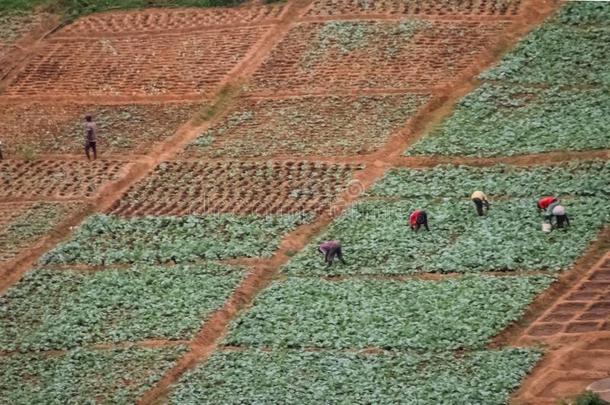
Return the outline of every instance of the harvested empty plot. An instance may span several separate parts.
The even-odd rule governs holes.
[[[131,188],[111,209],[111,213],[123,216],[217,214],[223,213],[267,215],[272,214],[285,214],[320,213],[329,207],[336,198],[338,194],[346,189],[355,170],[361,169],[360,165],[349,165],[308,162],[255,162],[226,161],[205,163],[191,162],[176,162],[164,163],[157,167],[152,174]]]
[[[80,209],[84,209],[84,204],[78,203],[30,202],[32,203],[0,203],[0,248],[0,263],[10,260],[19,254],[23,249],[31,247],[63,221]]]
[[[0,378],[0,396],[4,402],[16,405],[27,405],[37,403],[132,403],[157,381],[161,378],[168,369],[174,365],[176,359],[186,350],[182,347],[156,348],[133,348],[105,350],[78,349],[58,354],[39,353],[15,354],[0,356],[0,369],[4,370]]]
[[[337,156],[372,153],[380,148],[394,131],[403,126],[428,99],[428,95],[404,94],[398,95],[349,96],[305,97],[279,99],[243,99],[225,119],[205,132],[190,145],[186,152],[187,156],[224,157],[271,157],[279,155],[310,155]]]
[[[601,197],[610,196],[610,162],[599,160],[571,162],[549,166],[521,167],[502,165],[480,168],[474,167],[445,165],[427,169],[393,169],[388,171],[382,180],[376,183],[368,193],[374,196],[409,198],[418,197],[467,198],[476,190],[483,190],[489,196],[520,198],[525,197],[536,198],[543,195]]]
[[[579,2],[565,5],[557,15],[531,33],[512,51],[503,57],[498,66],[482,74],[481,78],[491,80],[503,80],[519,83],[530,83],[556,85],[610,85],[610,75],[607,68],[610,60],[610,50],[607,45],[610,41],[610,3]]]
[[[35,269],[0,298],[3,310],[0,316],[0,347],[4,350],[22,350],[62,349],[76,347],[84,344],[133,341],[152,339],[191,339],[209,315],[223,304],[242,277],[241,268],[202,263],[194,266],[154,267],[140,267],[92,272]]]
[[[274,283],[255,299],[253,307],[234,322],[224,342],[230,345],[285,348],[304,347],[347,349],[374,347],[400,349],[417,349],[450,350],[461,348],[481,348],[497,333],[511,322],[517,320],[534,297],[551,283],[552,278],[547,276],[505,277],[470,276],[439,281],[390,281],[354,279],[341,281],[328,281],[316,279],[292,278]]]
[[[331,90],[379,88],[391,89],[430,88],[451,83],[457,75],[476,61],[478,56],[501,35],[505,26],[503,22],[486,23],[461,21],[439,23],[417,20],[400,21],[350,21],[319,23],[303,23],[295,26],[272,52],[268,58],[255,73],[250,88],[251,92],[272,93],[283,90],[327,92]]]
[[[423,138],[407,151],[407,155],[431,154],[480,156],[512,155],[564,150],[585,150],[610,148],[610,123],[607,118],[610,114],[610,97],[607,89],[602,88],[573,90],[554,88],[539,88],[510,84],[493,84],[487,83],[468,95],[459,102],[453,114],[427,136]]]
[[[95,196],[103,184],[117,179],[125,163],[114,161],[97,160],[92,162],[84,161],[20,161],[9,160],[0,162],[0,187],[3,191],[0,201],[4,198],[12,199],[21,198],[58,198],[73,199]]]
[[[80,97],[103,96],[156,96],[160,95],[193,96],[211,95],[221,81],[239,62],[256,41],[267,31],[267,27],[243,27],[201,31],[197,33],[171,34],[93,39],[70,39],[60,38],[47,40],[9,85],[3,94],[11,96],[76,96]]]
[[[351,0],[316,0],[313,5],[306,13],[305,17],[315,17],[363,15],[386,15],[395,16],[404,15],[420,17],[456,17],[475,16],[479,17],[494,16],[511,17],[517,15],[521,4],[521,0],[476,0],[472,1],[450,0],[377,0],[373,1]]]
[[[194,104],[107,105],[51,104],[28,103],[26,104],[5,104],[1,106],[0,121],[0,131],[4,145],[4,153],[10,156],[27,154],[58,153],[82,154],[84,139],[84,115],[92,114],[98,130],[97,136],[98,152],[105,154],[124,153],[147,153],[155,143],[163,140],[174,134],[178,127],[189,119],[199,106]],[[22,125],[27,121],[27,126]]]
[[[528,372],[539,357],[537,351],[522,349],[505,349],[503,350],[473,352],[457,357],[451,353],[417,353],[385,352],[378,354],[365,354],[331,351],[318,352],[284,351],[264,351],[248,350],[241,352],[217,352],[205,363],[183,377],[169,399],[171,404],[200,403],[221,403],[230,404],[255,403],[277,403],[279,397],[287,402],[303,404],[336,403],[384,403],[453,404],[458,405],[479,403],[500,404],[506,401],[510,392]]]
[[[279,215],[262,217],[253,215],[237,216],[226,214],[206,215],[208,216],[120,218],[114,216],[94,215],[81,225],[71,240],[60,245],[41,258],[42,264],[64,264],[83,263],[93,265],[100,265],[116,263],[161,263],[198,262],[202,260],[218,260],[242,257],[271,257],[284,235],[309,218],[301,215]]]
[[[472,202],[466,199],[452,201],[438,196],[435,200],[423,199],[388,201],[369,201],[358,203],[333,222],[327,231],[289,262],[284,269],[288,274],[309,275],[381,274],[410,274],[426,272],[466,272],[540,270],[555,271],[569,267],[584,251],[597,234],[598,230],[610,219],[610,207],[607,196],[566,198],[562,202],[570,218],[570,229],[566,232],[557,231],[547,234],[539,229],[544,218],[535,209],[537,197],[529,199],[492,200],[492,207],[485,217],[477,217]],[[337,238],[342,241],[348,265],[337,265],[327,268],[316,249],[318,242]],[[408,221],[409,213],[417,208],[426,210],[431,231],[423,229],[416,233],[409,229]]]
[[[196,31],[216,26],[235,25],[262,24],[277,22],[284,8],[283,4],[229,8],[213,8],[209,9],[191,8],[173,10],[169,9],[155,9],[132,11],[102,13],[83,17],[59,31],[55,36],[62,37],[92,37],[182,31]]]

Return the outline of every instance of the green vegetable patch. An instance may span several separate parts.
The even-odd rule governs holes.
[[[54,404],[133,403],[149,388],[160,379],[164,372],[171,367],[185,349],[181,347],[176,347],[153,349],[132,347],[127,349],[103,350],[87,350],[79,349],[60,354],[39,353],[33,354],[14,354],[0,357],[0,397],[3,404],[21,405],[42,404]]]
[[[486,80],[506,80],[519,83],[536,83],[558,85],[579,85],[586,84],[593,85],[610,85],[610,74],[607,63],[610,59],[610,50],[607,45],[610,41],[610,4],[581,4],[570,4],[554,18],[533,31],[502,59],[499,65],[479,76]]]
[[[97,265],[116,263],[144,263],[193,262],[201,260],[217,260],[241,257],[270,257],[276,249],[282,236],[309,218],[305,215],[277,215],[262,217],[254,215],[238,216],[227,214],[217,214],[204,216],[120,218],[106,215],[93,215],[78,230],[72,240],[62,244],[41,258],[41,264],[59,264],[82,263]]]
[[[536,199],[524,199],[493,201],[487,216],[477,217],[472,201],[455,199],[380,201],[366,201],[355,205],[338,218],[318,240],[307,247],[285,266],[284,271],[292,275],[394,274],[412,274],[422,272],[464,272],[538,270],[550,270],[555,271],[567,268],[581,255],[603,224],[608,222],[610,215],[610,204],[607,198],[565,198],[562,203],[566,209],[572,223],[568,231],[557,230],[549,234],[541,232],[542,217],[536,210]],[[317,251],[318,242],[332,239],[341,240],[347,265],[336,263],[328,269]],[[416,208],[425,209],[428,214],[430,232],[423,229],[416,233],[410,230],[408,223],[409,212]]]
[[[426,154],[481,156],[513,155],[565,150],[585,150],[610,148],[610,122],[607,118],[610,114],[610,94],[608,88],[563,90],[556,88],[539,88],[510,84],[498,84],[486,83],[459,102],[454,113],[438,127],[408,150],[406,155],[417,155]],[[584,73],[589,70],[582,67]],[[610,60],[610,55],[605,59]]]
[[[503,277],[479,276],[467,276],[436,281],[389,281],[354,279],[339,281],[293,278],[275,283],[257,298],[253,307],[234,323],[226,340],[226,344],[260,347],[268,346],[290,348],[300,347],[345,348],[431,349],[450,350],[461,348],[480,348],[512,321],[519,319],[525,308],[537,293],[549,286],[553,278],[545,276]]]
[[[170,397],[170,404],[241,404],[245,403],[276,404],[279,398],[285,403],[313,404],[332,403],[386,404],[391,403],[426,404],[496,404],[505,403],[511,390],[515,388],[539,358],[539,353],[531,350],[517,349],[474,352],[457,357],[450,353],[428,353],[422,354],[390,352],[372,355],[341,352],[314,352],[280,351],[265,352],[250,350],[243,352],[218,352],[205,364],[184,376]]]
[[[149,339],[188,339],[192,337],[211,313],[222,305],[243,276],[240,268],[211,264],[189,266],[161,267],[135,267],[125,270],[110,270],[95,272],[34,270],[0,298],[0,348],[4,350],[41,350],[67,348],[93,343],[135,341]]]
[[[558,165],[529,167],[525,168],[503,165],[480,168],[475,167],[443,165],[428,169],[391,169],[382,180],[374,185],[369,194],[376,196],[409,198],[414,197],[436,197],[467,198],[476,190],[483,190],[488,196],[535,197],[546,195],[599,196],[610,195],[610,162],[597,160],[582,162],[571,162]]]

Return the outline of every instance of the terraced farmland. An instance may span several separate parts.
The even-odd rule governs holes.
[[[15,33],[0,33],[0,136],[4,157],[0,167],[0,403],[294,403],[549,404],[578,394],[594,381],[610,375],[608,269],[610,197],[607,55],[609,4],[520,0],[306,0],[219,8],[162,8],[94,13],[54,27],[44,36],[36,36],[35,17],[7,20]],[[543,215],[534,207],[539,197],[558,195],[570,218],[569,228],[542,232]],[[84,157],[84,116],[90,114],[96,124],[98,160]],[[340,240],[345,261],[327,267],[317,247],[326,240]],[[415,208],[427,211],[430,230],[410,231],[407,218]],[[477,216],[470,195],[483,190],[492,202],[486,216]],[[12,61],[1,58],[7,47],[19,53]]]

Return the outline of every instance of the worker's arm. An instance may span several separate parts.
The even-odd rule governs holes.
[[[566,219],[565,217],[566,223],[569,227],[570,225],[570,223],[568,215],[566,213]]]

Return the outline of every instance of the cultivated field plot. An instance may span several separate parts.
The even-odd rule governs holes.
[[[507,54],[496,67],[482,74],[481,78],[491,80],[504,80],[512,82],[557,85],[610,85],[610,75],[607,68],[610,57],[610,51],[607,46],[610,41],[610,4],[606,2],[573,2],[565,5],[557,15],[531,33],[512,51]]]
[[[442,280],[414,280],[402,281],[353,279],[338,281],[291,277],[284,281],[276,282],[257,297],[253,307],[234,322],[231,331],[225,340],[227,345],[285,348],[332,348],[336,349],[367,348],[447,350],[483,348],[491,338],[511,322],[517,320],[535,295],[547,287],[553,279],[547,276],[507,277],[468,276]]]
[[[149,388],[154,385],[185,351],[184,346],[161,348],[139,348],[135,347],[109,350],[79,349],[58,353],[17,353],[0,356],[0,368],[3,372],[0,378],[0,396],[5,404],[26,405],[37,403],[90,403],[94,401],[100,403],[133,403]]]
[[[564,295],[561,299],[535,322],[529,328],[526,333],[526,338],[538,341],[550,340],[562,336],[573,336],[583,333],[599,331],[610,331],[610,259],[606,259],[594,272],[583,280],[572,293]]]
[[[17,256],[24,249],[33,246],[43,237],[51,231],[60,223],[79,210],[84,208],[84,204],[80,203],[31,202],[27,203],[0,203],[0,264],[10,260]]]
[[[122,169],[127,165],[123,162],[102,160],[92,161],[52,161],[48,160],[24,161],[7,160],[0,162],[0,187],[3,191],[0,197],[0,202],[4,199],[35,198],[57,198],[74,199],[86,197],[95,197],[101,186],[106,183],[117,179]]]
[[[60,245],[42,257],[40,261],[43,265],[52,264],[78,264],[101,265],[119,263],[177,263],[198,262],[202,260],[219,260],[244,257],[272,257],[283,235],[310,219],[309,216],[299,215],[249,216],[236,216],[228,214],[214,214],[216,215],[174,217],[168,216],[124,218],[104,215],[94,215],[81,225],[71,240]]]
[[[461,21],[439,23],[420,20],[408,20],[400,22],[364,21],[354,22],[350,21],[319,23],[303,23],[295,26],[272,52],[269,57],[255,73],[250,92],[271,93],[278,91],[323,91],[349,89],[384,88],[389,89],[430,88],[451,83],[459,73],[476,62],[480,53],[489,47],[502,33],[506,24],[502,22],[489,23]]]
[[[2,94],[10,96],[151,96],[165,95],[188,96],[205,96],[213,92],[222,79],[233,69],[255,42],[267,31],[266,27],[239,27],[204,31],[196,33],[139,36],[113,37],[98,39],[72,39],[60,38],[47,40],[40,50],[32,57]]]
[[[558,15],[531,33],[495,67],[481,75],[482,79],[494,81],[485,84],[459,102],[455,112],[437,128],[407,151],[407,155],[432,154],[480,156],[511,155],[564,150],[590,150],[610,147],[609,124],[606,118],[610,113],[610,99],[607,88],[610,78],[607,67],[610,54],[607,45],[610,41],[610,3],[568,3]]]
[[[12,49],[14,44],[27,33],[39,27],[44,19],[50,17],[44,13],[36,14],[21,12],[14,12],[0,11],[0,61]]]
[[[196,31],[215,26],[259,24],[265,24],[274,23],[278,21],[284,8],[283,4],[261,6],[211,9],[194,8],[177,10],[165,9],[155,9],[132,11],[101,13],[83,17],[59,31],[55,37],[90,37],[152,33],[169,32]]]
[[[202,134],[186,151],[186,156],[221,157],[242,158],[240,157],[271,157],[279,155],[307,155],[340,156],[371,153],[382,147],[390,135],[403,126],[428,99],[429,95],[405,94],[399,95],[305,97],[278,99],[243,99],[225,119]]]
[[[98,155],[104,155],[126,153],[147,153],[155,143],[163,140],[174,134],[177,128],[189,119],[199,106],[194,104],[107,105],[51,104],[29,103],[27,104],[6,104],[1,106],[0,119],[0,131],[4,145],[4,154],[10,156],[14,155],[58,153],[83,154],[84,132],[84,115],[92,114],[98,129],[97,137]]]
[[[138,266],[127,269],[103,270],[92,272],[73,270],[55,270],[35,269],[0,298],[0,303],[3,309],[0,315],[0,349],[12,351],[60,349],[72,348],[87,344],[134,341],[153,339],[190,339],[199,329],[207,317],[223,304],[242,277],[243,268],[203,263],[192,266],[155,267]]]
[[[292,350],[263,351],[247,350],[234,352],[217,352],[204,364],[184,376],[170,397],[171,404],[199,403],[223,403],[228,404],[255,403],[276,403],[279,397],[289,402],[305,404],[328,403],[389,403],[434,404],[499,404],[505,402],[510,391],[516,387],[540,355],[533,351],[521,349],[509,349],[489,351],[477,351],[458,356],[453,353],[424,353],[385,351],[378,353],[352,353],[344,351],[309,352]]]
[[[395,16],[406,15],[420,17],[438,17],[442,18],[453,17],[463,18],[468,16],[481,17],[512,17],[518,14],[522,0],[476,0],[472,1],[450,0],[377,0],[373,1],[365,0],[316,0],[306,13],[305,17],[336,17],[356,15],[386,15]]]
[[[601,88],[584,90],[563,90],[556,88],[544,89],[511,84],[488,84],[483,85],[460,101],[454,113],[439,127],[408,150],[407,155],[429,154],[481,156],[513,155],[565,150],[586,150],[610,148],[610,123],[607,118],[610,114],[610,98],[607,90]]]
[[[537,270],[558,270],[568,268],[583,252],[602,226],[610,221],[610,205],[608,201],[609,167],[607,163],[595,162],[584,166],[572,165],[552,168],[537,168],[530,171],[500,167],[488,169],[460,168],[438,168],[430,170],[403,170],[390,172],[383,181],[373,188],[373,193],[381,196],[354,205],[332,224],[326,233],[317,240],[339,239],[343,242],[348,265],[325,268],[313,243],[293,259],[284,269],[288,274],[309,275],[376,274],[410,274],[422,272],[471,272]],[[543,217],[535,210],[536,200],[550,191],[559,192],[571,220],[570,231],[545,234],[539,230]],[[486,190],[487,185],[492,196],[492,207],[487,216],[477,218],[469,195],[476,189]],[[408,226],[408,214],[416,208],[425,209],[428,214],[431,231],[411,232]],[[349,260],[352,255],[358,260]]]
[[[353,173],[363,167],[359,165],[329,164],[302,161],[292,162],[256,162],[225,161],[204,163],[192,162],[171,162],[160,164],[152,174],[131,188],[111,209],[111,213],[122,216],[215,214],[222,213],[267,215],[272,214],[318,214],[329,208],[338,195],[348,187]]]

